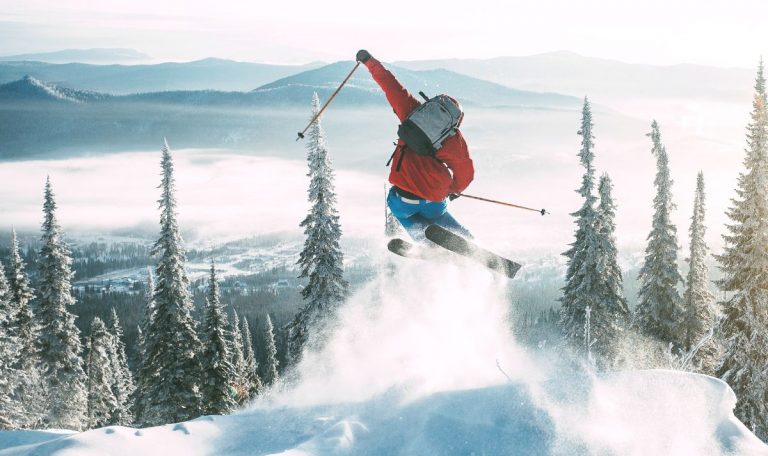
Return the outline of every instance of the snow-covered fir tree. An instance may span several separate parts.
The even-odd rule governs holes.
[[[201,383],[202,407],[202,413],[219,415],[228,414],[236,408],[237,404],[235,397],[230,392],[231,386],[236,383],[236,373],[231,361],[230,346],[229,322],[220,302],[219,286],[214,264],[212,260],[211,265],[202,333],[203,349],[202,359],[204,376]]]
[[[591,331],[594,341],[592,348],[598,365],[609,366],[614,365],[622,339],[629,323],[630,312],[623,293],[623,278],[618,262],[618,253],[615,237],[615,216],[616,206],[612,197],[612,183],[608,174],[602,174],[598,187],[600,198],[595,221],[595,228],[597,235],[594,251],[597,261],[597,274],[592,290],[595,301],[591,310]]]
[[[109,326],[109,332],[111,336],[110,358],[112,363],[113,377],[114,382],[112,386],[117,402],[117,407],[113,410],[111,422],[114,424],[126,426],[133,423],[132,404],[133,391],[135,390],[133,376],[129,368],[123,338],[123,330],[114,306],[111,310]]]
[[[336,198],[334,186],[334,173],[326,146],[325,136],[319,117],[311,126],[308,133],[307,156],[310,180],[308,197],[311,207],[307,217],[301,222],[306,238],[298,263],[301,269],[300,278],[309,278],[309,282],[302,292],[305,304],[289,325],[289,354],[293,363],[298,361],[311,333],[322,337],[326,325],[348,293],[348,284],[343,276],[343,254],[340,247],[340,240],[342,233],[336,208]],[[319,98],[315,92],[312,103],[312,116],[320,110]]]
[[[703,338],[708,337],[708,342],[699,348],[693,359],[694,368],[702,373],[713,374],[716,367],[718,352],[718,348],[714,337],[709,337],[710,333],[713,329],[716,316],[716,310],[714,306],[714,296],[709,288],[708,266],[706,262],[709,250],[704,239],[706,230],[705,219],[705,197],[703,172],[698,172],[693,213],[689,230],[690,239],[689,268],[686,283],[687,287],[683,297],[682,332],[682,349],[686,352],[693,350]]]
[[[56,205],[50,179],[46,179],[45,191],[43,231],[38,263],[39,271],[38,293],[39,297],[37,305],[38,319],[40,323],[39,344],[41,364],[41,377],[45,387],[45,415],[43,419],[44,426],[48,428],[81,429],[86,423],[86,409],[87,403],[86,376],[83,366],[80,332],[75,325],[75,317],[67,308],[75,304],[70,283],[72,277],[70,252],[62,237],[62,233],[56,217]]]
[[[138,329],[138,349],[139,365],[141,365],[141,360],[145,352],[145,339],[144,335],[149,332],[154,312],[154,291],[155,287],[154,278],[151,268],[147,267],[147,274],[148,276],[145,291],[145,297]]]
[[[247,375],[244,350],[243,339],[238,312],[233,308],[232,322],[231,327],[231,363],[235,372],[235,378],[234,387],[236,390],[238,402],[243,403],[247,398],[248,394]]]
[[[242,332],[244,352],[245,374],[247,385],[247,392],[249,400],[255,398],[263,389],[263,384],[258,372],[258,365],[256,361],[252,336],[247,318],[243,316],[242,323]]]
[[[266,358],[262,371],[262,378],[265,387],[271,386],[279,380],[277,352],[273,323],[269,314],[266,317],[265,336],[264,338]]]
[[[764,73],[761,60],[757,75],[750,122],[748,126],[746,156],[744,160],[745,171],[739,175],[735,199],[727,212],[729,220],[723,254],[717,257],[724,277],[719,283],[720,288],[731,294],[723,304],[724,317],[720,329],[725,352],[717,373],[735,392],[738,400],[734,411],[737,417],[763,440],[768,439],[768,378],[765,374],[765,368],[768,364],[768,253],[768,114]]]
[[[672,344],[677,348],[681,342],[680,325],[682,299],[677,287],[684,281],[678,270],[677,257],[677,230],[670,217],[672,211],[675,207],[672,201],[671,187],[673,182],[670,176],[667,152],[662,142],[658,123],[654,120],[652,124],[652,130],[648,135],[652,141],[652,153],[657,159],[657,171],[654,183],[656,187],[656,194],[653,201],[654,212],[651,230],[647,238],[648,242],[645,252],[645,259],[638,276],[639,282],[638,303],[635,310],[634,323],[641,333],[665,345]]]
[[[40,379],[39,327],[30,303],[34,296],[26,270],[24,262],[21,256],[19,243],[15,229],[12,232],[10,259],[8,273],[8,281],[10,293],[10,307],[15,314],[11,318],[11,324],[15,329],[20,349],[17,366],[20,376],[16,389],[16,397],[23,412],[18,425],[24,428],[32,428],[37,426],[42,416],[44,403],[40,399],[45,396]]]
[[[132,414],[135,418],[144,416],[147,405],[150,398],[144,393],[144,384],[141,380],[141,372],[145,372],[144,365],[146,357],[146,349],[145,336],[149,331],[154,313],[154,300],[153,296],[155,287],[153,274],[149,266],[147,270],[148,277],[145,291],[144,304],[142,308],[141,319],[138,326],[137,335],[137,343],[136,370],[139,374],[136,379],[136,383],[131,400],[132,404]]]
[[[185,271],[186,256],[176,217],[175,183],[173,175],[173,163],[169,147],[166,142],[162,150],[162,194],[159,204],[161,212],[160,222],[161,228],[160,236],[153,248],[153,254],[159,257],[155,275],[156,284],[153,296],[155,308],[148,330],[144,335],[145,353],[137,381],[138,395],[146,396],[145,403],[139,409],[142,413],[135,417],[140,424],[152,425],[189,420],[200,414],[200,397],[199,384],[202,374],[200,356],[202,349],[197,333],[197,323],[192,316],[193,303],[189,289],[190,282]]]
[[[581,129],[576,133],[582,137],[579,159],[585,170],[580,187],[575,191],[584,199],[581,208],[570,215],[575,218],[576,227],[575,240],[564,254],[567,258],[566,284],[563,289],[563,294],[560,300],[561,304],[559,324],[565,339],[574,348],[584,347],[584,332],[586,307],[596,308],[594,290],[599,274],[597,269],[598,261],[594,248],[599,242],[596,228],[597,212],[595,208],[596,198],[593,193],[595,183],[594,152],[594,137],[592,133],[593,126],[591,109],[588,99],[585,98],[582,111]]]
[[[11,429],[20,427],[20,421],[23,415],[21,404],[16,400],[15,391],[20,380],[21,372],[17,369],[18,361],[21,349],[16,329],[13,324],[14,311],[11,307],[11,295],[2,263],[0,263],[0,412],[0,429]]]
[[[88,342],[88,353],[86,361],[88,378],[87,385],[88,396],[87,405],[87,428],[92,429],[114,424],[114,411],[120,407],[114,391],[115,377],[120,374],[113,371],[113,338],[103,321],[99,317],[95,317],[91,326],[91,332]]]

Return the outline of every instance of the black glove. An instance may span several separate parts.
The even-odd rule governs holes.
[[[356,57],[356,61],[358,61],[364,64],[372,57],[370,53],[366,50],[361,49],[357,52]]]
[[[448,196],[449,200],[452,201],[460,197],[462,195],[458,193],[449,193]]]

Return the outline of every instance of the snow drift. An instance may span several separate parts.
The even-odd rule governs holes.
[[[337,328],[322,350],[308,351],[298,369],[296,383],[273,392],[247,409],[230,416],[203,417],[189,422],[138,430],[124,427],[109,427],[81,433],[43,432],[0,432],[0,455],[137,455],[312,455],[335,454],[370,455],[426,455],[479,454],[494,455],[663,454],[667,455],[768,454],[768,448],[732,415],[736,397],[724,382],[705,376],[669,371],[640,371],[593,375],[577,369],[556,368],[536,353],[528,353],[515,343],[508,330],[506,281],[465,261],[450,261],[426,263],[393,258],[377,279],[354,295],[340,313]]]

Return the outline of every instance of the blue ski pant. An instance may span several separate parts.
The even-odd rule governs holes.
[[[471,233],[454,218],[447,210],[447,199],[439,202],[433,202],[422,199],[411,199],[402,197],[391,187],[387,197],[387,203],[391,212],[398,220],[403,227],[415,241],[424,242],[426,238],[424,232],[428,225],[433,224],[438,225],[456,234],[472,239]]]

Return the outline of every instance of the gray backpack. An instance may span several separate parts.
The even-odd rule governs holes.
[[[398,135],[405,143],[408,148],[419,155],[433,155],[443,145],[444,141],[456,134],[463,115],[461,109],[446,95],[438,95],[430,99],[422,92],[418,92],[426,101],[411,112],[404,122],[398,127]]]

